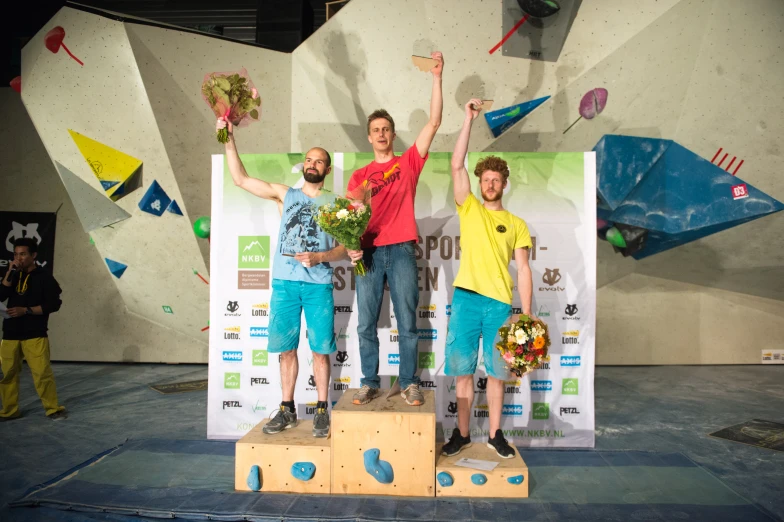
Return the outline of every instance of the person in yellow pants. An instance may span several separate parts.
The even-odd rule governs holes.
[[[43,404],[47,417],[53,420],[61,420],[67,418],[65,406],[59,405],[54,377],[50,362],[50,348],[47,334],[49,314],[58,311],[62,303],[60,298],[61,288],[52,275],[36,265],[37,243],[31,237],[14,240],[14,259],[0,285],[0,302],[8,300],[6,316],[3,322],[3,338],[0,344],[0,365],[3,375],[0,385],[0,399],[2,406],[0,413],[0,421],[9,420],[21,417],[18,404],[19,383],[23,357],[27,362],[32,374],[36,390]]]

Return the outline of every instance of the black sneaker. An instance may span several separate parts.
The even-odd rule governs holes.
[[[463,449],[471,446],[471,442],[470,435],[466,437],[461,436],[459,428],[455,428],[452,433],[449,442],[444,445],[442,449],[442,455],[451,456],[458,454]]]
[[[296,412],[294,412],[288,407],[281,405],[280,408],[275,415],[262,429],[263,433],[268,434],[276,434],[286,429],[296,427],[297,423],[297,419]]]
[[[330,425],[330,419],[329,414],[326,408],[318,408],[313,420],[313,436],[319,438],[323,438],[328,437]]]
[[[489,438],[487,444],[488,447],[495,450],[498,456],[507,459],[515,457],[515,451],[512,446],[508,444],[500,429],[498,429],[495,434],[495,438]]]
[[[20,412],[16,415],[7,417],[0,416],[0,422],[5,422],[14,420],[18,419],[22,417],[22,415]]]
[[[67,417],[67,413],[65,410],[61,410],[47,416],[47,418],[53,421],[65,420],[68,416]]]

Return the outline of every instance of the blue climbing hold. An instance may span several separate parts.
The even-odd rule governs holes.
[[[381,450],[373,448],[364,452],[364,463],[366,472],[373,476],[379,483],[388,484],[394,481],[394,473],[390,463],[379,459]]]
[[[174,214],[181,216],[183,216],[183,214],[179,206],[176,201],[172,199],[166,210],[167,211]]]
[[[253,491],[258,491],[261,489],[260,470],[259,465],[253,465],[250,470],[247,480],[247,484],[249,488]]]
[[[448,487],[453,485],[454,481],[452,475],[446,472],[441,472],[437,474],[437,479],[439,483],[443,487]]]
[[[140,200],[138,205],[141,210],[159,217],[164,213],[171,202],[171,198],[166,193],[157,181],[154,180],[148,188],[145,194]]]
[[[487,481],[487,477],[483,474],[478,473],[472,475],[471,478],[472,483],[476,485],[484,485]]]
[[[524,475],[518,475],[516,476],[508,477],[507,480],[510,484],[514,484],[518,485],[523,483],[524,479]]]
[[[111,273],[117,278],[121,278],[128,266],[126,264],[106,258],[105,257],[105,261]]]
[[[295,462],[291,468],[291,473],[295,478],[299,480],[306,481],[310,480],[314,475],[316,470],[316,466],[311,462]]]

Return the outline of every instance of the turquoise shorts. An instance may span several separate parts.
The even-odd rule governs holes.
[[[309,345],[312,351],[321,354],[330,354],[336,351],[336,345],[334,329],[334,305],[332,284],[318,284],[305,282],[273,279],[270,309],[269,335],[268,352],[279,353],[297,349],[300,335],[301,314],[304,310]]]
[[[499,339],[498,329],[510,320],[512,310],[510,305],[471,291],[456,287],[454,291],[446,342],[445,361],[445,374],[451,376],[473,375],[476,370],[478,359],[480,335],[481,334],[484,364],[486,375],[503,380],[507,378],[509,374],[504,362],[495,346]]]

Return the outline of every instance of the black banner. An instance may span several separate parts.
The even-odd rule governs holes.
[[[38,265],[47,269],[51,273],[53,269],[56,225],[56,213],[40,212],[16,212],[0,211],[0,275],[4,274],[13,258],[13,240],[29,236],[38,242],[38,253],[36,259]]]

